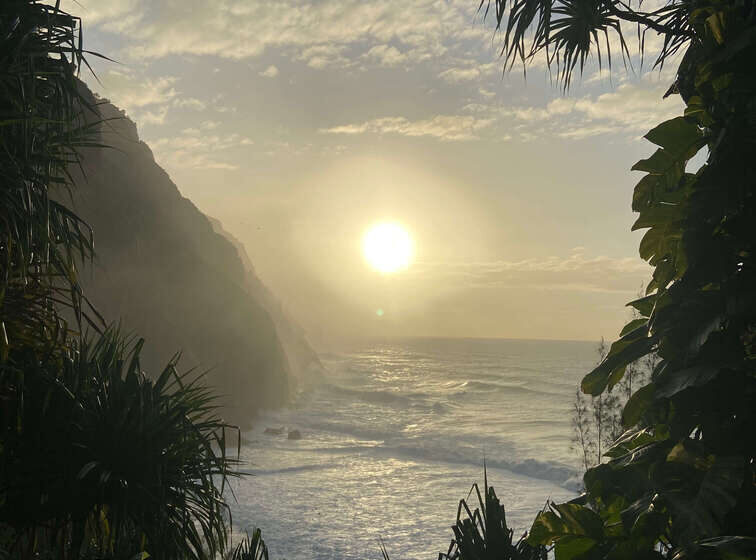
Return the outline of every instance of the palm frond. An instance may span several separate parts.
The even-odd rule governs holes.
[[[555,68],[559,81],[566,90],[569,86],[576,68],[582,73],[589,58],[595,54],[600,67],[605,63],[612,68],[612,45],[615,40],[625,66],[632,60],[625,35],[631,25],[637,28],[638,46],[641,56],[646,50],[645,34],[650,31],[663,35],[663,45],[656,58],[655,66],[659,66],[695,37],[688,18],[690,7],[688,3],[674,0],[651,12],[641,11],[641,1],[635,10],[631,4],[616,0],[482,0],[478,7],[486,18],[490,12],[495,14],[497,32],[503,33],[501,53],[506,69],[511,69],[517,61],[525,68],[538,56],[544,56],[549,68]]]

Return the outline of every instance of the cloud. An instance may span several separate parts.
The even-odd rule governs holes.
[[[300,51],[295,58],[298,60],[306,62],[311,68],[320,69],[328,67],[345,67],[351,64],[350,60],[342,55],[346,47],[337,45],[325,44],[321,44],[308,47]]]
[[[483,78],[499,74],[501,71],[501,65],[497,62],[486,63],[484,64],[472,60],[467,62],[465,66],[456,66],[443,71],[438,74],[438,77],[449,83],[456,83],[472,81],[477,81]]]
[[[131,118],[140,125],[164,125],[168,111],[167,107],[163,107],[154,111],[148,111],[132,113]]]
[[[364,57],[370,60],[377,62],[380,66],[387,67],[396,66],[405,63],[408,59],[407,55],[399,51],[395,46],[385,45],[377,45],[373,47],[365,53]]]
[[[138,0],[82,0],[84,8],[76,8],[71,0],[73,13],[82,13],[86,23],[120,33],[125,41],[120,57],[133,60],[155,59],[172,55],[209,55],[230,59],[255,58],[270,49],[304,61],[313,68],[340,67],[357,63],[359,59],[388,67],[436,59],[448,50],[450,43],[490,40],[492,28],[475,22],[476,6],[468,0],[422,0],[409,3],[398,0],[378,0],[367,2],[360,0],[283,0],[276,2],[250,2],[246,0],[225,0],[221,2],[192,2],[190,8],[183,2]]]
[[[174,100],[179,95],[174,86],[178,78],[171,76],[166,76],[155,79],[136,75],[132,72],[126,71],[110,70],[101,76],[102,85],[97,89],[101,94],[123,109],[129,111],[155,105],[161,105]]]
[[[263,71],[259,72],[259,75],[265,77],[270,78],[274,78],[278,76],[279,72],[278,68],[274,65],[270,65]]]
[[[445,81],[453,83],[458,83],[464,81],[469,81],[478,80],[481,75],[481,70],[473,66],[468,68],[451,68],[440,73],[438,76]]]
[[[492,125],[493,119],[484,119],[466,115],[438,115],[430,118],[411,121],[404,117],[383,117],[356,124],[350,124],[321,129],[321,133],[354,135],[366,133],[389,134],[397,134],[412,137],[426,136],[448,141],[462,141],[478,139],[478,132]]]
[[[209,104],[213,109],[215,111],[219,113],[237,113],[237,107],[227,104],[226,95],[222,93],[218,93],[212,97]]]
[[[636,293],[641,283],[649,278],[651,269],[648,264],[638,258],[630,257],[586,256],[583,248],[575,248],[570,255],[528,259],[517,261],[503,261],[456,263],[416,263],[417,274],[430,276],[461,288],[525,287],[553,291],[571,291],[617,293],[626,293],[630,295]]]
[[[595,98],[585,97],[577,100],[572,103],[568,100],[558,100],[561,106],[562,114],[575,112],[583,114],[590,122],[601,121],[611,124],[616,129],[634,132],[645,132],[660,122],[678,114],[680,110],[680,102],[672,100],[666,103],[661,99],[668,84],[662,84],[652,88],[643,83],[625,83],[612,92],[602,94]]]
[[[233,170],[238,169],[238,165],[229,156],[228,151],[254,144],[250,138],[235,133],[229,134],[215,134],[209,132],[217,128],[217,123],[213,121],[205,121],[195,128],[191,127],[183,129],[179,135],[170,137],[162,137],[151,141],[150,145],[158,161],[168,169],[216,169]]]
[[[101,73],[101,82],[91,84],[97,93],[125,111],[136,122],[140,125],[165,125],[169,113],[174,110],[205,111],[212,105],[216,111],[221,112],[223,107],[194,97],[184,96],[178,88],[178,78],[173,76],[165,76],[153,78],[136,71],[128,70],[110,70]]]
[[[179,108],[190,109],[198,111],[202,111],[207,108],[207,104],[204,102],[198,99],[190,97],[182,97],[177,98],[173,101],[172,106]]]
[[[680,114],[682,110],[682,103],[678,98],[662,99],[668,84],[645,76],[643,80],[632,81],[626,80],[614,90],[606,93],[585,95],[577,98],[561,97],[552,100],[544,105],[516,106],[501,104],[471,103],[464,106],[464,112],[494,119],[498,126],[519,131],[521,140],[528,141],[545,135],[573,139],[580,139],[605,134],[621,134],[628,138],[637,138],[659,123]]]
[[[143,0],[61,0],[61,10],[81,17],[85,26],[91,25],[100,27],[110,32],[126,32],[139,24],[144,16]]]

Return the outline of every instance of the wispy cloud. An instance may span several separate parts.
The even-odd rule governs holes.
[[[101,93],[126,110],[131,111],[150,106],[165,104],[174,100],[179,95],[175,87],[178,78],[171,76],[165,76],[158,78],[150,78],[142,76],[137,76],[134,72],[126,71],[110,70],[101,76],[102,85],[99,89]]]
[[[371,47],[364,55],[364,58],[377,62],[380,66],[389,67],[400,65],[405,63],[408,59],[407,54],[400,51],[394,46],[384,44]]]
[[[321,133],[354,135],[367,133],[388,134],[395,134],[412,137],[426,136],[448,141],[464,141],[477,139],[480,131],[490,126],[494,120],[466,115],[438,115],[427,119],[411,120],[404,117],[386,117],[374,119],[360,123],[336,126],[329,128],[321,129]]]
[[[661,98],[669,84],[658,80],[645,79],[632,81],[625,80],[614,90],[606,93],[585,95],[577,98],[560,97],[542,105],[528,105],[516,106],[504,104],[470,103],[463,108],[466,113],[494,119],[498,125],[513,130],[519,130],[523,140],[528,141],[544,135],[575,139],[580,139],[603,134],[620,134],[627,138],[637,138],[660,122],[680,114],[682,106],[680,100],[676,98],[665,100]]]
[[[347,47],[341,45],[327,44],[317,44],[303,49],[298,52],[295,59],[306,62],[311,68],[322,69],[328,67],[334,67],[341,68],[349,66],[352,62],[347,58],[343,54]]]
[[[274,65],[270,65],[264,70],[258,73],[260,74],[258,75],[269,78],[274,78],[278,76],[279,74],[279,69]]]
[[[96,25],[110,32],[126,32],[140,24],[144,14],[143,0],[90,0],[86,1],[72,0],[61,0],[61,9],[70,13],[80,15],[84,21],[86,25]]]
[[[500,74],[502,70],[500,62],[493,62],[482,64],[475,60],[471,60],[462,66],[455,66],[447,69],[439,73],[438,77],[449,83],[456,83],[478,81],[485,77],[489,77]]]
[[[196,98],[182,96],[172,102],[172,106],[177,108],[188,109],[199,111],[204,111],[207,107],[207,103]]]
[[[210,169],[222,169],[231,170],[238,169],[238,164],[226,153],[230,150],[254,144],[252,140],[247,137],[236,134],[216,134],[212,132],[217,126],[216,121],[205,121],[197,127],[186,128],[177,136],[157,138],[150,143],[158,161],[169,168]]]
[[[246,0],[228,0],[218,3],[194,3],[191,9],[178,2],[151,2],[147,0],[79,0],[85,5],[83,9],[70,6],[76,13],[83,13],[89,25],[107,26],[110,31],[120,32],[130,42],[122,56],[138,59],[148,59],[174,55],[212,55],[224,58],[239,59],[260,56],[269,49],[286,50],[316,69],[359,60],[373,60],[377,65],[394,66],[410,61],[418,62],[443,53],[450,42],[490,37],[491,29],[474,23],[476,7],[467,0],[403,2],[399,0],[377,0],[369,3],[358,0],[326,0],[318,1],[284,0],[274,3],[250,2]],[[326,53],[303,52],[312,47],[336,49]]]
[[[502,286],[525,286],[536,289],[555,291],[614,292],[632,294],[636,293],[641,283],[648,280],[651,268],[639,258],[630,257],[586,256],[582,248],[576,248],[572,253],[564,256],[555,256],[514,261],[443,263],[421,262],[415,264],[416,274],[443,279],[446,283],[462,288],[480,288]]]

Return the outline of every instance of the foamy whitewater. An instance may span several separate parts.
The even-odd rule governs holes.
[[[572,498],[577,484],[577,459],[570,450],[571,408],[577,383],[596,360],[595,344],[584,342],[460,339],[413,339],[369,344],[356,351],[320,356],[327,371],[301,390],[289,408],[264,414],[245,435],[242,451],[243,470],[253,475],[232,483],[237,502],[232,507],[235,533],[260,526],[273,559],[303,560],[330,559],[380,559],[379,538],[383,539],[393,560],[433,559],[448,546],[459,500],[466,497],[473,482],[482,482],[484,456],[490,481],[507,510],[509,524],[518,533],[526,528],[547,499],[560,500]],[[302,439],[287,439],[290,430],[299,430]]]

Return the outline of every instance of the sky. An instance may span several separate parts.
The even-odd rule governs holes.
[[[632,187],[641,177],[629,168],[655,148],[641,137],[658,122],[682,113],[682,103],[676,96],[661,100],[674,75],[674,63],[659,71],[635,58],[626,70],[617,52],[611,73],[592,62],[565,93],[540,58],[523,74],[521,66],[505,73],[492,21],[483,21],[476,0],[218,0],[70,0],[62,6],[83,18],[85,48],[105,54],[118,62],[90,59],[100,80],[83,75],[93,89],[126,111],[159,162],[184,194],[244,244],[258,274],[319,347],[354,336],[454,336],[593,340],[614,338],[629,315],[624,306],[650,277],[650,269],[637,255],[640,232],[630,233]],[[363,258],[360,241],[370,225],[385,221],[401,223],[415,240],[414,262],[404,271],[390,275],[377,273]],[[649,35],[646,46],[651,53],[658,40]]]

